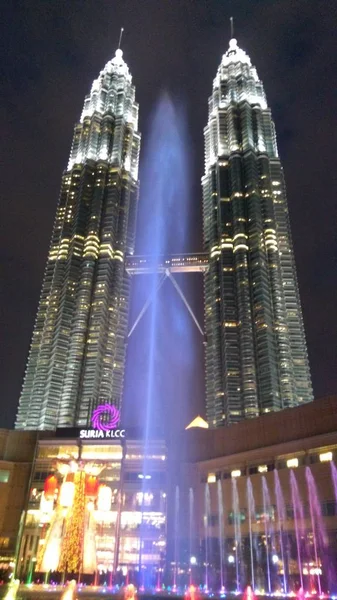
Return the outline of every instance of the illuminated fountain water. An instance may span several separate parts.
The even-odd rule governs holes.
[[[321,512],[321,505],[318,496],[317,488],[310,467],[306,466],[305,472],[308,490],[310,514],[312,532],[313,538],[314,556],[319,594],[321,595],[322,591],[321,582],[319,558],[318,551],[319,549],[324,550],[328,543],[327,536]]]
[[[234,523],[235,547],[235,559],[236,581],[236,591],[239,592],[240,590],[240,577],[241,555],[241,518],[239,502],[239,498],[237,486],[237,482],[235,476],[232,479],[232,503]]]
[[[194,530],[195,526],[194,519],[194,493],[193,488],[189,488],[189,555],[188,560],[189,558],[190,586],[193,582],[193,576],[192,567],[195,560],[194,549]]]
[[[282,563],[283,567],[283,590],[286,594],[288,589],[287,583],[286,570],[285,558],[284,543],[284,528],[286,519],[286,515],[284,498],[280,482],[278,471],[274,469],[274,485],[276,501],[277,515],[278,529]]]
[[[223,494],[222,487],[220,478],[217,482],[217,490],[218,512],[218,519],[219,527],[218,531],[219,541],[219,546],[220,568],[220,590],[222,594],[225,590],[224,583],[224,513]]]
[[[205,532],[205,576],[204,589],[206,593],[209,588],[209,562],[210,558],[209,535],[209,527],[211,511],[210,498],[210,494],[209,485],[210,484],[206,483],[205,488],[205,495],[204,499],[205,503],[204,528]]]
[[[76,600],[77,590],[77,585],[75,580],[71,580],[68,584],[65,591],[63,593],[61,597],[61,600]]]
[[[304,525],[304,515],[302,502],[300,496],[296,479],[295,474],[293,470],[291,470],[290,475],[290,481],[292,502],[294,514],[294,518],[295,530],[297,553],[299,574],[300,578],[300,585],[302,590],[304,589],[303,580],[303,571],[302,558],[301,539],[304,534],[303,523]]]
[[[270,550],[273,550],[273,538],[271,524],[270,516],[271,512],[271,503],[269,491],[267,483],[265,476],[262,476],[262,486],[263,504],[264,522],[265,534],[266,554],[267,576],[268,592],[271,593],[272,588],[271,583]]]
[[[255,519],[256,510],[255,509],[255,502],[253,493],[253,489],[250,477],[247,477],[247,497],[248,515],[249,529],[250,551],[250,559],[251,577],[251,581],[253,589],[255,589],[255,583],[254,562],[253,539],[252,524],[252,520]]]
[[[179,562],[179,512],[180,508],[179,493],[179,488],[180,487],[176,486],[175,491],[174,514],[174,564],[173,587],[174,592],[177,588],[177,581]]]
[[[215,482],[205,484],[201,500],[204,509],[202,526],[203,550],[200,563],[204,565],[199,571],[199,581],[205,591],[212,594],[223,593],[239,595],[245,589],[260,596],[297,596],[299,600],[315,597],[322,599],[326,593],[336,589],[335,572],[337,567],[332,563],[327,532],[318,488],[311,467],[307,466],[303,469],[284,471],[282,480],[278,471],[263,475],[248,476],[243,488],[239,478],[232,473],[230,484],[232,493],[225,511],[223,495],[227,485],[218,477]],[[334,465],[330,470],[336,478],[333,482],[337,483],[337,471]],[[226,573],[224,555],[230,564]],[[299,481],[307,486],[299,491]],[[258,498],[263,506],[255,506]],[[190,538],[191,534],[191,513],[190,509]]]
[[[337,470],[336,466],[333,461],[330,462],[331,469],[331,473],[333,484],[335,497],[336,505],[337,503]]]

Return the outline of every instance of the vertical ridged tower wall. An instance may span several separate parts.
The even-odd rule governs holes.
[[[232,39],[215,78],[209,104],[208,124],[205,129],[205,174],[202,179],[203,201],[204,246],[209,255],[210,268],[205,277],[206,365],[206,408],[210,426],[220,426],[269,412],[311,401],[313,396],[293,252],[283,171],[278,155],[274,125],[262,84],[247,54]]]
[[[130,282],[124,268],[125,255],[133,253],[138,195],[138,170],[140,146],[140,135],[138,131],[138,106],[135,101],[135,89],[121,50],[117,50],[114,58],[108,62],[92,86],[90,94],[86,97],[80,121],[75,127],[68,167],[62,178],[61,190],[41,295],[16,422],[16,429],[52,429],[89,423],[91,411],[97,404],[106,402],[121,406],[125,360]]]

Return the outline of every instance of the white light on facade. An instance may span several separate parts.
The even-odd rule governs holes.
[[[63,482],[60,489],[59,502],[60,505],[65,508],[69,508],[73,503],[74,496],[75,490],[75,486],[73,482],[65,481],[67,482]]]
[[[231,565],[232,564],[235,562],[235,557],[232,555],[228,555],[228,561]]]
[[[286,463],[288,468],[294,468],[298,467],[299,463],[299,462],[298,458],[290,458],[292,459],[288,459]]]
[[[51,499],[47,499],[44,492],[42,492],[40,503],[40,511],[42,515],[49,516],[53,512],[54,502],[53,498]]]
[[[207,479],[207,483],[215,483],[216,481],[216,477],[215,473],[209,473]]]
[[[97,507],[98,511],[102,511],[105,512],[110,511],[111,507],[112,499],[112,489],[108,486],[103,484],[99,486],[98,494]]]
[[[190,559],[190,564],[192,565],[196,565],[197,561],[196,557],[195,556],[191,556]]]
[[[241,475],[241,470],[234,470],[232,471],[231,472],[231,477],[233,478],[242,476]]]
[[[258,468],[258,472],[260,473],[264,473],[268,471],[268,469],[267,465],[259,465]]]
[[[320,462],[328,462],[332,461],[333,456],[331,451],[323,453],[322,452],[319,456]]]

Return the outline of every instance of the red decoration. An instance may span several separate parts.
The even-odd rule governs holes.
[[[50,499],[54,498],[58,485],[58,483],[57,478],[53,475],[49,475],[45,481],[44,486],[44,494],[46,499]]]
[[[86,477],[85,484],[85,495],[90,497],[92,498],[96,498],[98,491],[98,480],[96,476],[91,475],[87,475]]]

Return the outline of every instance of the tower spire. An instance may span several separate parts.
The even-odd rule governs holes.
[[[118,49],[120,49],[122,38],[124,30],[124,29],[125,28],[121,27],[120,34],[119,38]]]
[[[231,39],[235,38],[234,37],[234,23],[232,15],[230,18],[230,29]]]

